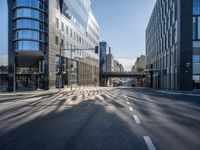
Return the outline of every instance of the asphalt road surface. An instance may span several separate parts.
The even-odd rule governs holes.
[[[200,150],[200,96],[191,96],[176,94],[163,93],[143,88],[136,88],[120,87],[115,88],[93,89],[85,91],[81,90],[70,92],[56,93],[58,94],[15,96],[6,96],[0,97],[0,150],[149,150]]]

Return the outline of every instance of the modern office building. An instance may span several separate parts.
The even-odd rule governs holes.
[[[103,42],[99,42],[99,46],[100,56],[99,65],[100,69],[99,67],[100,76],[100,80],[99,82],[100,86],[104,86],[106,85],[106,81],[102,76],[101,74],[104,72],[107,72],[107,54],[110,48],[107,42],[105,41],[101,41]]]
[[[106,80],[108,79],[102,76],[103,73],[118,72],[124,72],[124,70],[123,65],[119,63],[119,62],[115,60],[113,54],[111,52],[111,47],[109,47],[108,43],[104,41],[100,42],[99,41],[100,57],[100,86],[103,86],[112,85],[113,82],[117,80],[113,79]]]
[[[123,72],[124,70],[123,65],[119,63],[119,62],[115,60],[113,54],[111,52],[111,47],[109,47],[108,43],[104,41],[103,42],[99,42],[100,56],[100,73],[107,72]]]
[[[200,86],[200,0],[157,0],[152,13],[148,26],[146,30],[146,62],[147,84],[149,87],[166,89],[171,90],[187,90],[198,89]]]
[[[58,87],[60,80],[62,86],[71,84],[75,85],[98,84],[99,78],[99,57],[94,50],[86,50],[88,49],[92,49],[99,44],[99,27],[90,7],[91,3],[90,0],[1,0],[1,7],[4,11],[1,15],[1,21],[5,20],[3,29],[7,35],[2,35],[6,38],[1,38],[4,42],[0,43],[4,49],[0,49],[1,60],[0,63],[0,82],[8,86],[8,90],[12,90],[14,85],[14,80],[16,80],[16,89],[28,89],[32,87],[46,89]],[[7,20],[3,19],[7,16]],[[60,48],[61,52],[61,58],[60,55]],[[61,81],[60,79],[60,73],[61,74]],[[74,49],[72,51],[68,49]],[[6,23],[8,24],[6,28]]]
[[[103,41],[101,42],[99,42],[100,57],[100,73],[108,71],[107,70],[107,68],[106,63],[107,65],[106,61],[106,57],[108,53],[110,48],[107,42]]]

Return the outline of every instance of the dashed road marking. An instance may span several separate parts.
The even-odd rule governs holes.
[[[131,107],[128,108],[130,109],[128,110],[133,111],[133,108]]]
[[[148,136],[143,136],[143,137],[148,148],[148,150],[156,150],[156,149],[153,143],[152,142],[151,138]]]
[[[131,105],[129,104],[131,103],[127,102],[128,105]]]
[[[136,124],[141,124],[141,123],[137,115],[133,115],[134,121],[135,119]]]

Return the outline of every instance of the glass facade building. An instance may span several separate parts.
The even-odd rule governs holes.
[[[200,65],[199,61],[200,51],[200,0],[190,0],[186,1],[176,0],[157,0],[149,22],[148,26],[146,30],[146,58],[147,84],[149,87],[166,89],[171,90],[186,90],[199,89],[200,81]]]
[[[193,27],[192,25],[193,29],[193,55],[192,59],[193,67],[193,88],[196,89],[200,89],[200,0],[193,0]]]
[[[13,5],[14,9],[14,41],[15,49],[16,51],[20,50],[36,51],[40,51],[45,52],[46,50],[46,45],[48,41],[48,24],[46,23],[48,19],[47,12],[48,8],[48,4],[46,2],[38,0],[15,0]]]
[[[99,43],[100,49],[100,72],[106,72],[107,71],[106,68],[106,56],[109,50],[109,47],[107,42],[101,42]]]
[[[8,32],[7,43],[8,43],[7,48],[2,48],[0,52],[2,59],[0,59],[0,66],[1,82],[7,79],[8,90],[13,90],[14,72],[16,76],[16,89],[22,90],[39,89],[37,88],[48,89],[58,87],[58,78],[61,70],[62,86],[63,87],[70,84],[76,85],[93,84],[98,81],[99,68],[98,57],[93,51],[87,51],[88,48],[93,48],[98,45],[99,39],[99,27],[94,16],[93,16],[90,5],[90,0],[56,0],[52,1],[44,0],[11,0],[13,1],[4,0],[0,2],[6,10],[7,15],[1,16],[2,21],[3,20],[7,19],[9,23],[4,26],[4,31],[6,28]],[[73,49],[71,57],[70,50],[66,51],[62,50],[61,55],[61,61],[60,58],[60,48],[65,49]],[[6,47],[5,42],[0,45]],[[78,49],[86,49],[83,51]],[[71,70],[70,66],[74,68]],[[14,65],[15,67],[15,72],[14,71]]]

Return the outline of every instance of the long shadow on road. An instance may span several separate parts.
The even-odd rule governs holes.
[[[28,106],[31,109],[26,109],[29,115],[23,117],[24,110],[26,106],[18,108],[16,113],[24,119],[29,118],[29,120],[22,123],[14,128],[9,129],[9,124],[7,124],[8,129],[3,132],[0,132],[0,149],[3,150],[59,150],[120,150],[127,150],[146,149],[146,147],[142,140],[142,136],[138,134],[136,130],[132,128],[121,118],[115,113],[106,108],[99,104],[95,103],[95,101],[90,99],[90,100],[81,102],[77,105],[70,107],[65,106],[63,100],[59,103],[54,106],[45,108],[40,106],[42,102],[38,102]],[[0,114],[0,117],[7,115],[12,112],[7,111],[3,114]],[[4,123],[10,119],[13,118],[7,118]],[[36,116],[37,112],[41,112],[41,113]]]

